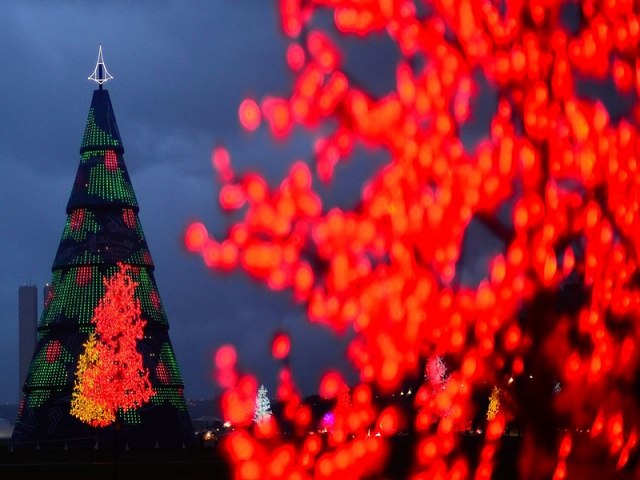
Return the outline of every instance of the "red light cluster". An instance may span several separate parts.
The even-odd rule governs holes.
[[[132,209],[126,208],[124,209],[123,210],[123,219],[128,228],[133,229],[137,226],[137,221],[135,213]]]
[[[56,362],[62,352],[62,346],[59,341],[55,340],[48,344],[45,354],[45,358],[48,363],[52,363]]]
[[[125,410],[139,407],[149,400],[154,393],[148,378],[148,372],[143,366],[142,357],[137,348],[137,343],[143,336],[143,329],[146,321],[140,318],[140,302],[134,297],[137,284],[130,276],[130,266],[118,263],[118,271],[109,278],[104,278],[105,294],[95,309],[92,322],[95,326],[95,334],[89,342],[85,344],[85,368],[79,375],[74,386],[74,398],[78,405],[77,413],[83,421],[97,427],[103,427],[115,420],[115,412],[119,409]],[[162,382],[170,380],[167,369],[161,362],[156,373]]]
[[[86,209],[76,209],[71,212],[70,221],[70,226],[72,231],[76,231],[81,229],[83,225],[86,214]]]
[[[76,285],[83,287],[89,285],[92,280],[93,276],[93,268],[90,266],[81,266],[76,269]]]
[[[288,289],[307,306],[309,320],[354,333],[347,355],[361,375],[349,405],[335,410],[337,427],[328,446],[305,441],[302,450],[283,439],[275,446],[238,433],[238,443],[250,446],[255,458],[238,446],[230,453],[238,475],[280,478],[295,470],[303,478],[363,474],[367,448],[387,448],[386,438],[407,424],[417,432],[412,478],[491,478],[504,431],[515,423],[526,427],[517,465],[532,478],[570,478],[580,461],[590,461],[607,476],[638,473],[639,402],[636,393],[640,360],[640,287],[638,270],[640,189],[638,120],[640,18],[633,1],[571,2],[534,0],[530,2],[436,1],[426,7],[410,0],[280,0],[282,30],[291,40],[286,59],[296,79],[290,95],[244,101],[239,120],[250,132],[260,127],[261,114],[274,138],[285,138],[299,125],[316,131],[313,169],[299,160],[273,190],[256,174],[235,175],[226,149],[216,148],[212,160],[221,183],[220,204],[226,210],[245,209],[225,239],[212,239],[203,224],[193,223],[184,236],[188,250],[201,254],[208,267],[227,270],[240,267],[275,290]],[[397,64],[379,66],[396,74],[396,88],[378,98],[357,85],[346,70],[341,35],[373,36],[383,34],[396,44],[401,57]],[[356,143],[385,153],[392,160],[367,179],[357,209],[324,209],[314,180],[331,181],[337,164],[349,158]],[[469,241],[484,241],[468,235],[472,221],[482,225],[501,241],[501,251],[490,255],[487,272],[475,286],[461,283],[462,260]],[[484,441],[475,464],[470,462],[459,435],[481,408],[477,398],[488,395],[494,385],[500,390],[500,411],[482,426]],[[474,118],[473,101],[487,89],[494,89],[498,101],[485,138],[471,149],[464,144],[460,132]],[[418,382],[413,412],[407,419],[397,410],[379,407],[370,396],[363,405],[356,401],[371,386],[384,395],[397,394],[409,380]],[[612,82],[621,97],[609,92],[599,100],[579,95],[581,83],[588,77]],[[428,358],[443,357],[450,375],[437,386],[421,378]],[[335,371],[325,374],[318,390],[324,397],[340,399],[341,380]],[[283,367],[291,401],[284,396],[291,418],[305,418],[287,367]],[[335,30],[322,31],[311,21],[319,8],[332,12]],[[629,111],[615,120],[604,104],[631,98]],[[563,25],[572,5],[575,28]],[[366,427],[379,431],[382,437],[365,437]],[[490,87],[475,83],[482,75]]]
[[[105,161],[105,166],[107,171],[113,171],[117,170],[118,166],[118,162],[116,153],[112,150],[106,150],[105,153],[104,157]]]

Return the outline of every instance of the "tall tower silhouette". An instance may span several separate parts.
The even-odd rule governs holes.
[[[111,444],[116,429],[122,446],[146,448],[155,447],[172,448],[190,444],[193,439],[193,431],[183,394],[183,381],[168,334],[169,326],[153,274],[154,266],[138,215],[138,204],[123,157],[124,151],[109,94],[102,84],[113,77],[106,71],[100,50],[96,69],[90,79],[98,82],[98,89],[94,90],[80,151],[80,162],[67,207],[67,219],[52,269],[52,282],[38,326],[38,341],[24,386],[13,437],[15,447],[52,448],[66,446],[94,445],[104,438]],[[76,379],[76,368],[85,342],[96,326],[91,321],[96,307],[105,293],[104,279],[109,278],[118,270],[118,263],[129,265],[133,281],[137,283],[135,298],[139,301],[142,318],[146,321],[143,338],[136,343],[155,394],[138,409],[120,410],[113,425],[103,428],[92,428],[70,414],[71,399]]]
[[[25,381],[34,351],[36,340],[36,335],[38,307],[38,293],[36,285],[25,285],[19,287],[19,372],[20,392]]]

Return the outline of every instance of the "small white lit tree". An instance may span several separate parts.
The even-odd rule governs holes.
[[[253,419],[255,423],[259,423],[263,421],[272,415],[271,407],[270,402],[267,395],[267,390],[264,385],[261,385],[258,391],[255,407]]]

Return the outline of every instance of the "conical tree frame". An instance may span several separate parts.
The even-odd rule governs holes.
[[[24,387],[12,440],[15,448],[54,448],[99,445],[102,438],[112,443],[114,435],[112,430],[117,428],[120,443],[131,448],[149,448],[156,447],[177,448],[193,444],[193,430],[183,394],[183,381],[168,334],[169,326],[154,277],[154,266],[138,215],[139,207],[123,157],[124,151],[107,89],[96,89],[93,95],[80,151],[81,158],[67,207],[67,218],[52,269],[51,287],[38,325],[38,341]],[[141,408],[118,412],[116,423],[108,428],[92,428],[69,414],[77,364],[87,338],[95,330],[91,320],[95,309],[105,292],[103,279],[111,277],[117,271],[119,262],[131,266],[130,275],[137,284],[135,295],[140,303],[141,315],[146,321],[143,338],[137,343],[155,395]]]

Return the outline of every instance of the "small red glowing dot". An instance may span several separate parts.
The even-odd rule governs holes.
[[[185,244],[187,249],[192,252],[196,252],[201,250],[205,245],[208,238],[208,233],[206,228],[201,222],[197,222],[191,224],[187,229],[185,236]]]
[[[283,359],[287,357],[289,353],[290,349],[290,340],[288,335],[284,333],[279,333],[275,335],[272,344],[272,355],[277,359]]]
[[[248,131],[255,131],[259,127],[261,120],[261,115],[260,108],[254,100],[250,99],[246,99],[241,102],[239,109],[239,119],[243,127]]]
[[[218,349],[215,356],[215,360],[216,366],[220,369],[228,369],[234,367],[237,359],[236,349],[231,345],[224,345]]]
[[[341,377],[337,372],[327,372],[322,379],[320,386],[320,395],[325,398],[332,398],[336,396],[338,392],[343,388],[344,382]]]
[[[304,66],[305,58],[305,54],[303,48],[298,44],[292,44],[287,48],[286,55],[287,63],[290,68],[294,71],[300,70]]]

